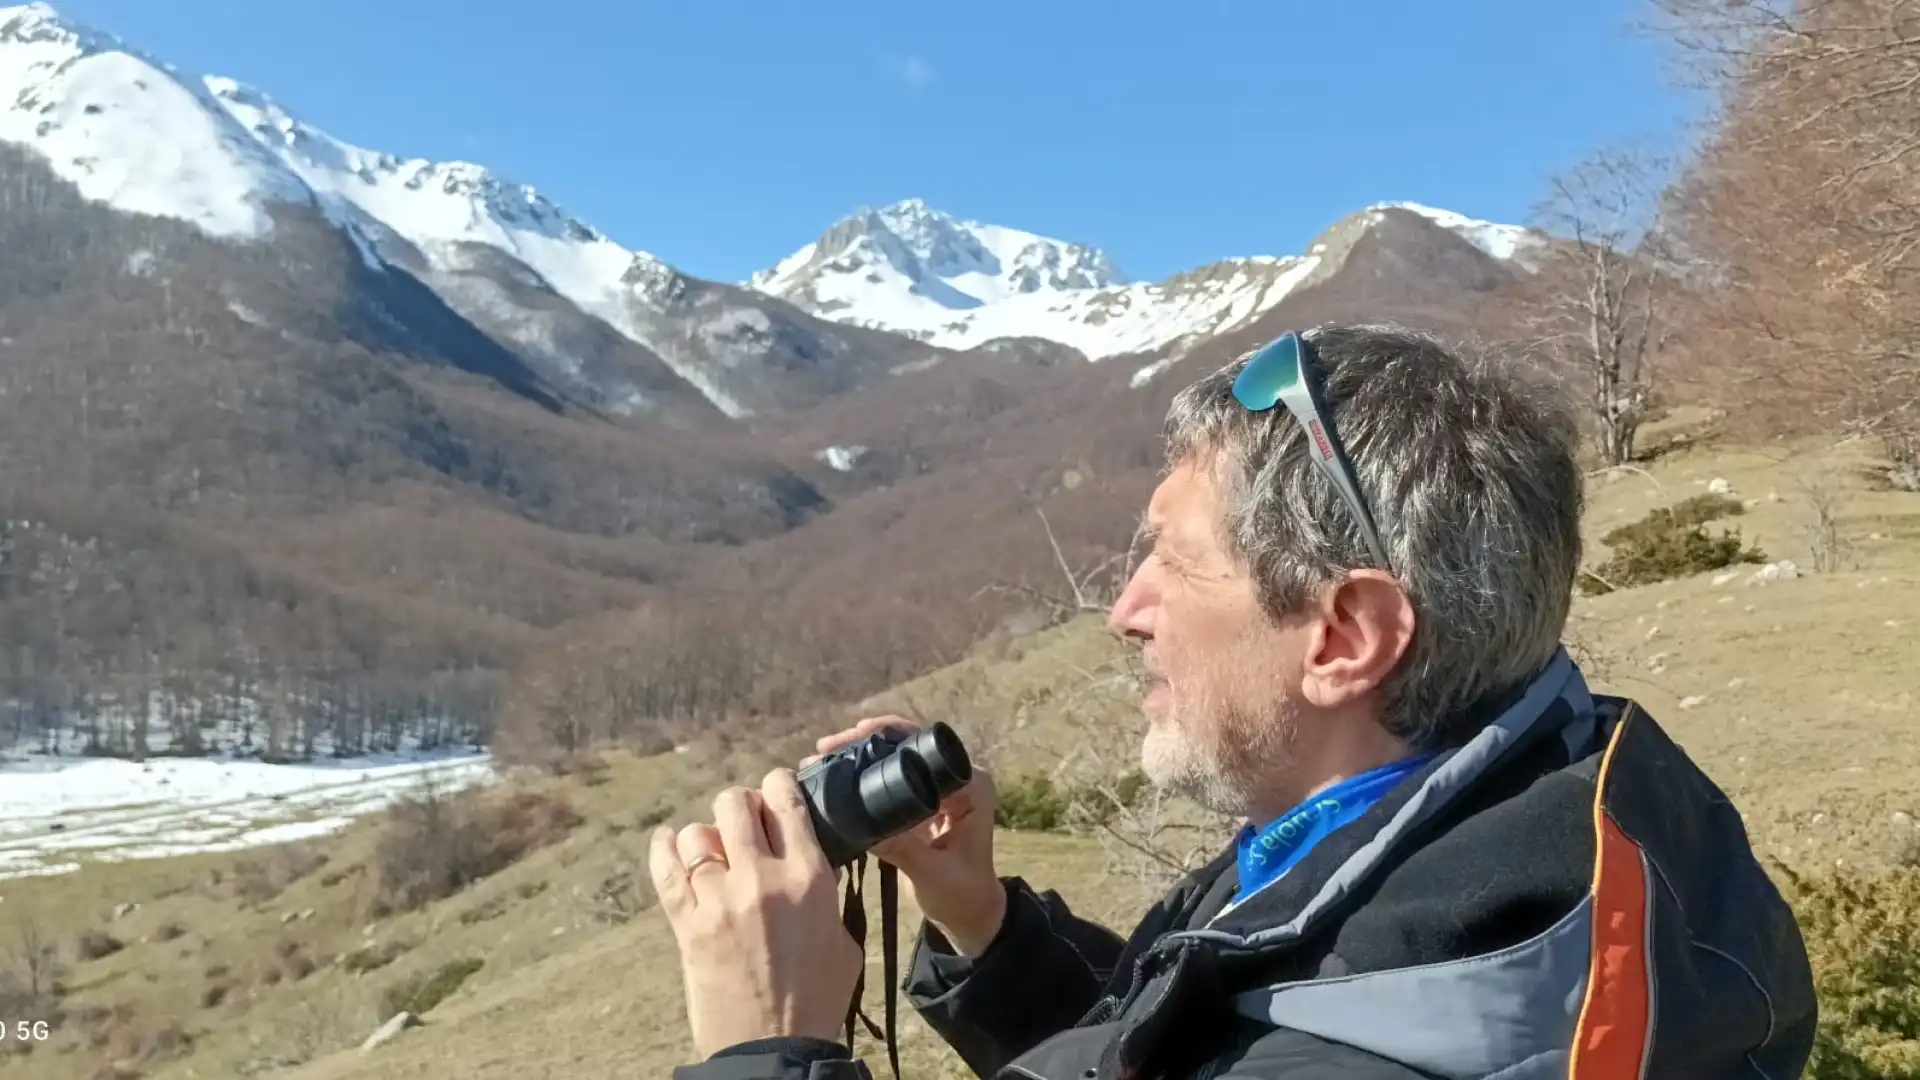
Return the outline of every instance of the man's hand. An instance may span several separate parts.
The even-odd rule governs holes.
[[[665,826],[654,834],[650,859],[651,877],[680,947],[690,1028],[702,1057],[741,1042],[784,1035],[839,1040],[864,957],[841,923],[835,877],[814,834],[801,790],[790,769],[770,772],[758,791],[735,787],[714,799],[715,824],[691,824],[676,834]]]
[[[1006,893],[995,871],[992,842],[997,795],[990,772],[975,765],[970,783],[943,801],[940,811],[926,823],[874,846],[871,854],[898,868],[923,915],[964,955],[978,955],[992,943],[1006,915]],[[920,726],[895,715],[866,719],[850,729],[819,739],[815,748],[820,752],[805,763],[891,727],[912,735]]]

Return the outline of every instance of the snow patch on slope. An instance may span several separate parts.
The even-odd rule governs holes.
[[[0,764],[0,880],[72,872],[84,861],[117,861],[239,849],[321,836],[338,830],[430,782],[442,790],[492,783],[496,775],[486,755],[423,757],[389,756],[301,765],[271,765],[253,761],[166,757],[142,763],[122,760],[36,758],[25,762]]]
[[[179,80],[162,65],[113,38],[64,24],[50,6],[37,3],[0,9],[0,139],[33,148],[86,197],[131,212],[188,221],[219,237],[256,238],[272,229],[268,208],[275,201],[310,204],[311,194],[192,83]]]
[[[1544,242],[1535,231],[1522,226],[1495,223],[1469,217],[1455,212],[1411,202],[1388,202],[1372,205],[1368,210],[1399,209],[1418,214],[1465,239],[1493,258],[1504,261],[1519,258]]]
[[[868,453],[868,447],[859,445],[833,446],[817,453],[815,457],[837,471],[844,472],[852,471]]]
[[[509,255],[533,271],[548,288],[654,353],[729,416],[743,416],[748,411],[696,363],[677,355],[672,338],[656,332],[645,314],[666,301],[678,284],[678,272],[651,253],[627,249],[571,215],[534,188],[508,180],[475,163],[402,158],[347,143],[295,118],[260,90],[224,77],[208,76],[205,86],[221,108],[318,194],[337,220],[352,222],[362,215],[411,244],[428,261],[428,274],[438,287],[469,266],[462,252],[469,245],[484,245]]]

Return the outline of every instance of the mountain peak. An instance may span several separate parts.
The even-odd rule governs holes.
[[[68,21],[50,4],[33,2],[21,5],[0,6],[0,41],[27,40],[30,34],[60,35],[69,40],[85,36],[101,36]]]
[[[1415,214],[1450,232],[1455,233],[1494,259],[1505,261],[1523,255],[1542,241],[1537,231],[1522,226],[1496,223],[1470,217],[1456,212],[1407,201],[1377,203],[1366,208],[1362,213],[1374,213],[1386,210],[1401,210]]]
[[[50,4],[37,1],[18,5],[0,5],[0,47],[10,46],[18,48],[9,60],[0,60],[0,87],[22,78],[30,71],[46,72],[52,65],[82,57],[110,53],[120,53],[165,72],[171,72],[172,68],[112,35],[66,16]],[[0,94],[0,103],[8,99]]]
[[[1103,251],[1089,246],[962,218],[939,210],[917,197],[881,206],[865,206],[830,226],[820,237],[771,268],[751,276],[747,286],[827,315],[854,307],[873,308],[877,296],[887,311],[863,313],[856,323],[899,331],[923,340],[937,336],[937,328],[959,314],[1020,296],[1060,294],[1125,285],[1129,280]]]

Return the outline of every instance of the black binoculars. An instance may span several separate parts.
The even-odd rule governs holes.
[[[936,813],[942,800],[964,786],[971,778],[971,761],[959,737],[945,723],[937,723],[911,736],[890,728],[832,753],[798,771],[797,778],[807,800],[815,832],[832,867],[848,866],[878,843],[924,822]]]

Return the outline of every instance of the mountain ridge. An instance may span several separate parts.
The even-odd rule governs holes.
[[[748,277],[747,285],[788,300],[822,318],[890,331],[946,348],[971,348],[1002,338],[1040,337],[1073,347],[1091,360],[1171,348],[1247,325],[1312,279],[1324,254],[1324,237],[1302,254],[1232,256],[1178,272],[1159,282],[1137,281],[1125,275],[1102,249],[946,214],[915,198],[876,209],[862,207],[775,265]],[[1382,211],[1405,210],[1470,243],[1492,259],[1530,269],[1524,256],[1540,242],[1534,231],[1411,202],[1383,202],[1362,208],[1341,221],[1376,224]],[[1042,288],[1030,266],[1034,260],[1053,267],[1068,259],[1103,272],[1064,273]],[[964,257],[944,259],[953,272],[938,273],[941,260],[927,255],[925,236],[947,254],[958,248]],[[1017,262],[1013,274],[996,272],[1005,261]]]
[[[868,374],[826,380],[835,385],[1003,341],[1042,340],[1073,349],[1089,360],[1170,350],[1247,325],[1312,280],[1323,253],[1253,254],[1189,268],[1158,282],[1135,281],[1100,247],[947,214],[916,198],[856,210],[786,257],[734,284],[697,278],[650,250],[626,247],[528,185],[477,163],[410,158],[357,146],[301,120],[264,91],[221,75],[189,76],[110,35],[64,17],[50,4],[0,7],[0,102],[0,139],[31,147],[87,196],[120,209],[185,219],[218,236],[257,241],[270,233],[274,202],[315,206],[352,238],[367,263],[402,265],[489,332],[546,355],[549,377],[576,382],[613,413],[629,415],[659,406],[645,376],[627,377],[622,369],[662,363],[730,418],[784,406],[794,394],[758,385],[741,367],[740,349],[778,372],[804,356],[831,357],[837,350],[824,328],[781,329],[796,314],[901,338],[908,353],[891,364],[867,360]],[[502,299],[519,285],[553,296],[626,340],[625,356],[609,361],[599,334],[592,362],[527,331],[530,303],[552,322],[552,303]],[[1380,203],[1356,213],[1404,208],[1475,244],[1492,259],[1522,266],[1531,231],[1412,203]],[[752,354],[782,337],[798,341],[799,357]],[[690,295],[702,299],[693,326],[675,305]],[[492,249],[491,269],[475,272],[475,249]],[[575,318],[560,337],[596,337]]]

